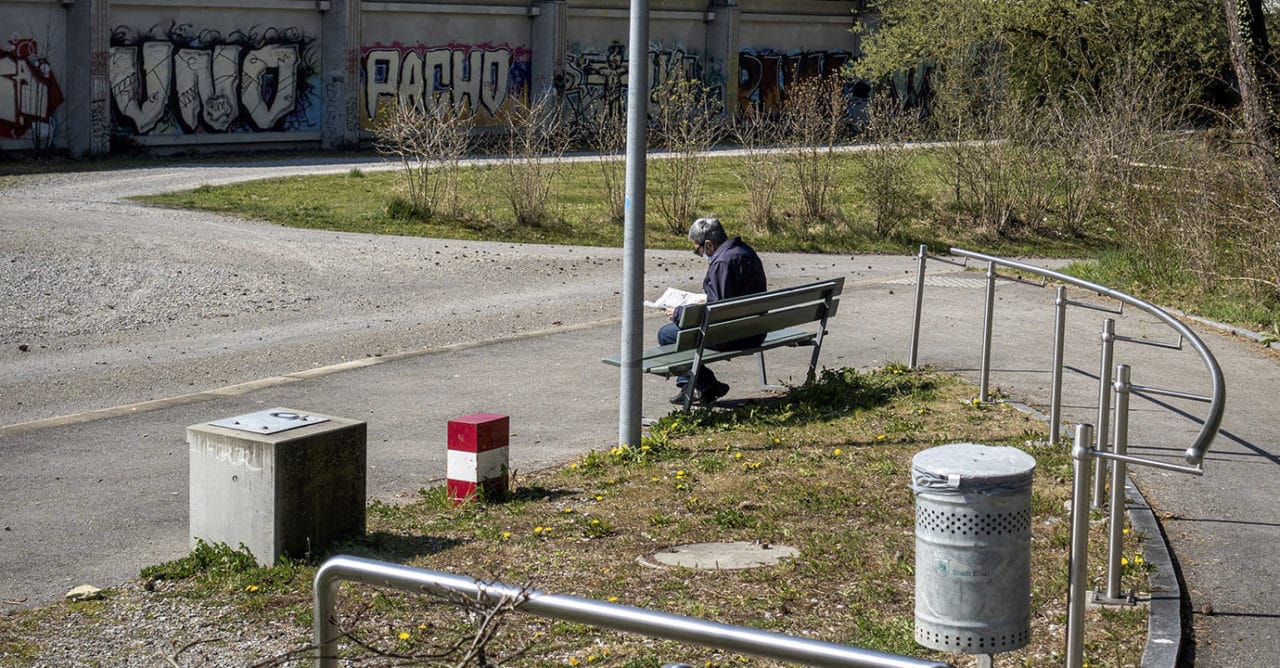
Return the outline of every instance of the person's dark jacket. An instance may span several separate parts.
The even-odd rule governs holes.
[[[717,248],[710,260],[703,283],[703,290],[706,294],[708,303],[767,291],[766,273],[759,256],[741,237],[733,237]],[[756,347],[766,338],[763,334],[715,346],[719,349],[728,350]],[[676,312],[675,321],[679,321],[680,313]]]

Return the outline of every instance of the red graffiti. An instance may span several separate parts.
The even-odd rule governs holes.
[[[14,139],[22,137],[35,123],[48,122],[64,99],[49,62],[39,55],[37,42],[32,39],[15,39],[8,42],[9,48],[0,47],[0,138]]]

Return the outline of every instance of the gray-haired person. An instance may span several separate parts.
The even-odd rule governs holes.
[[[719,219],[705,216],[696,220],[689,229],[688,238],[695,254],[706,259],[709,263],[703,285],[708,303],[766,291],[766,276],[762,262],[756,252],[738,236],[729,239]],[[692,401],[710,405],[729,392],[729,385],[719,381],[711,370],[704,364],[691,384],[687,375],[675,379],[681,391],[671,398],[672,403],[683,404],[687,392],[693,392]],[[663,326],[658,333],[659,345],[674,344],[679,328],[675,323],[679,321],[682,306],[667,312],[671,322]],[[758,346],[765,339],[763,334],[715,346],[721,350],[736,350]]]

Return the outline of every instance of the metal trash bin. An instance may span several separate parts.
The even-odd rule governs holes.
[[[1026,647],[1030,639],[1030,596],[1031,492],[1035,458],[1016,448],[963,443],[936,447],[917,453],[912,460],[912,485],[916,501],[916,566],[915,641],[921,645],[946,652],[989,655]]]

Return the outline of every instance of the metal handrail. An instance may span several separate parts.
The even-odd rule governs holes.
[[[1025,263],[958,248],[950,248],[950,254],[1000,265],[1018,270],[1037,274],[1056,281],[1076,286],[1111,298],[1139,309],[1159,319],[1171,327],[1187,341],[1203,360],[1211,378],[1212,388],[1210,405],[1201,429],[1193,443],[1185,450],[1185,460],[1194,466],[1200,464],[1220,427],[1225,405],[1225,380],[1220,367],[1212,354],[1198,336],[1184,324],[1160,308],[1143,300],[1105,286],[1062,273]]]
[[[482,604],[516,600],[517,610],[538,616],[707,646],[807,665],[852,668],[951,668],[949,664],[743,627],[573,596],[551,594],[510,585],[350,556],[341,555],[328,559],[315,574],[313,600],[313,629],[317,668],[329,668],[339,665],[334,646],[339,636],[335,616],[338,585],[345,580],[409,591],[445,595],[460,595]]]

